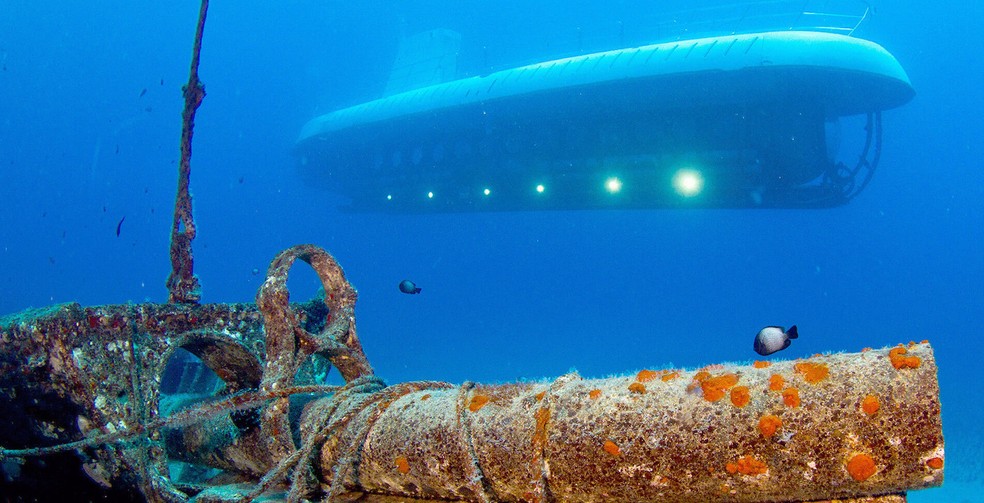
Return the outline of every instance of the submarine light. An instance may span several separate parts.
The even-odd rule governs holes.
[[[538,184],[535,188],[535,189],[538,193],[542,193],[546,190],[545,189],[544,185],[540,184]]]
[[[485,188],[483,191],[483,193],[485,196],[489,196],[491,192],[489,188]]]
[[[682,196],[687,197],[692,197],[697,195],[703,190],[704,180],[700,172],[696,170],[684,168],[677,171],[674,175],[672,180],[672,184],[675,191]]]
[[[615,177],[611,177],[606,180],[605,185],[606,190],[611,193],[616,193],[620,191],[622,187],[622,182],[619,178]]]
[[[428,198],[432,198],[434,197],[434,193],[432,192],[428,192],[427,195]]]
[[[386,196],[387,201],[388,200],[392,200],[392,195],[390,194]]]

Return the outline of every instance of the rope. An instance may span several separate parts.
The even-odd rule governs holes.
[[[0,447],[0,459],[11,457],[36,457],[124,441],[167,428],[175,428],[203,422],[220,413],[231,412],[254,407],[263,402],[296,394],[315,393],[333,393],[339,391],[342,387],[334,386],[296,386],[268,392],[257,392],[253,391],[240,393],[216,402],[178,412],[167,417],[155,420],[146,425],[137,425],[132,429],[114,433],[104,434],[80,440],[51,446],[20,449],[7,449]]]
[[[467,381],[460,386],[456,404],[456,418],[462,435],[461,439],[466,446],[471,462],[473,474],[470,486],[482,502],[490,502],[499,501],[483,471],[479,460],[475,452],[470,423],[465,412],[468,406],[471,393],[475,386],[475,382]]]

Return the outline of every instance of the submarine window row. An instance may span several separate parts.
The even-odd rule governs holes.
[[[697,196],[704,190],[704,177],[700,171],[692,168],[681,168],[674,173],[670,184],[674,192],[680,196],[686,198]],[[614,195],[622,192],[624,181],[619,176],[612,176],[605,179],[601,187],[604,191]],[[547,194],[547,186],[542,183],[537,183],[531,186],[529,193],[542,194]],[[434,199],[439,197],[434,190],[420,191],[416,198],[423,199]],[[493,193],[492,188],[487,185],[473,191],[483,197],[491,197]],[[391,192],[385,195],[386,201],[393,201],[396,196]]]

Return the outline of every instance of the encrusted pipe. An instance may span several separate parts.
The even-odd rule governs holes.
[[[714,365],[696,371],[644,370],[632,376],[585,380],[573,373],[550,382],[484,385],[414,391],[385,404],[385,411],[367,407],[351,424],[371,424],[367,434],[342,433],[322,448],[320,473],[324,484],[340,483],[350,492],[429,499],[480,501],[732,502],[799,501],[884,496],[869,501],[896,501],[904,491],[942,484],[944,457],[936,363],[929,343],[844,354],[817,355],[809,359],[747,365]],[[338,470],[338,463],[352,463],[358,470]],[[357,459],[347,459],[344,452],[359,452]],[[337,482],[330,479],[337,473],[349,474]]]

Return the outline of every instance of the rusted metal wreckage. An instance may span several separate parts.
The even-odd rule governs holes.
[[[937,370],[932,348],[927,342],[857,353],[818,355],[804,360],[709,366],[694,370],[644,370],[629,376],[587,380],[573,373],[550,381],[495,385],[416,382],[387,385],[375,375],[357,337],[354,310],[357,294],[329,253],[311,244],[288,248],[274,259],[254,304],[198,304],[199,290],[192,266],[191,245],[195,233],[189,192],[191,125],[204,91],[197,79],[197,60],[207,3],[203,1],[186,99],[178,195],[172,236],[169,304],[59,305],[0,318],[0,493],[9,500],[92,499],[179,501],[618,501],[626,502],[905,501],[905,491],[942,484],[944,459]],[[168,362],[179,348],[193,353],[223,381],[215,396],[164,395],[160,386]],[[312,266],[322,281],[324,295],[307,303],[291,304],[286,286],[287,272],[298,258]],[[324,376],[334,366],[346,384],[324,386]]]

